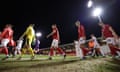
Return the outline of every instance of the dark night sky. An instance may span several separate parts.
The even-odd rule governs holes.
[[[13,1],[10,0],[6,1],[4,0],[4,2],[0,2],[0,29],[2,30],[4,26],[6,23],[10,23],[14,25],[15,34],[14,35],[16,40],[22,33],[23,33],[28,25],[28,24],[33,23],[37,24],[36,25],[35,29],[38,31],[41,31],[43,34],[44,35],[40,38],[41,42],[41,48],[50,46],[51,42],[51,39],[47,39],[45,38],[47,34],[51,31],[51,24],[55,23],[58,24],[58,27],[60,31],[61,39],[61,44],[68,43],[70,43],[77,39],[77,30],[74,24],[75,21],[79,19],[86,29],[86,34],[88,38],[91,33],[94,33],[98,38],[100,35],[100,28],[97,24],[98,22],[97,18],[92,17],[91,14],[91,9],[88,9],[86,6],[87,0],[39,0],[37,1],[33,0],[23,1],[19,0]],[[104,13],[102,14],[102,18],[104,22],[109,24],[112,25],[116,32],[120,35],[120,29],[119,31],[120,25],[120,0],[95,0],[95,1],[97,5],[101,5],[104,9]]]

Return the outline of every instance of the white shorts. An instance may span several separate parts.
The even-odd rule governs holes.
[[[79,46],[81,44],[85,44],[85,40],[82,36],[79,40]]]
[[[106,40],[107,44],[111,44],[115,45],[115,39],[113,37],[110,37],[106,38]]]
[[[21,50],[22,46],[16,46],[16,49]]]
[[[17,43],[16,49],[17,48],[19,51],[22,47],[23,41],[21,40],[20,39]]]
[[[54,39],[53,40],[51,46],[54,47],[58,47],[58,40]]]
[[[9,43],[9,39],[2,39],[0,47],[4,47],[2,46],[7,47],[8,43]]]

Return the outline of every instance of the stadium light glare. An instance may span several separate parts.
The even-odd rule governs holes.
[[[41,37],[42,35],[42,33],[41,32],[37,32],[36,35],[37,37]]]
[[[87,7],[90,8],[93,6],[93,1],[91,0],[89,0],[87,4]]]
[[[100,8],[95,8],[93,11],[93,16],[95,16],[99,17],[102,13],[102,9]]]

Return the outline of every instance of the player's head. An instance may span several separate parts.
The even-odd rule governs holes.
[[[104,25],[104,23],[103,22],[99,22],[99,26],[103,27]]]
[[[93,37],[94,35],[95,34],[91,34],[90,37]]]
[[[78,19],[75,23],[75,24],[77,27],[80,26],[80,21]]]
[[[52,24],[52,28],[56,28],[58,26],[56,24]]]
[[[35,25],[36,24],[31,24],[28,26],[30,26],[34,27]]]
[[[6,24],[6,26],[4,27],[9,28],[7,27],[11,28],[14,26],[11,24]]]

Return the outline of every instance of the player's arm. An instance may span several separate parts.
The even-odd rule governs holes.
[[[4,37],[6,34],[8,30],[5,29],[1,34],[0,38],[1,40],[3,36]]]
[[[27,29],[20,38],[19,40],[23,39],[24,36],[28,33],[29,29],[28,27]]]
[[[60,35],[58,33],[58,39],[59,43],[61,43],[60,40]]]
[[[47,39],[48,38],[53,35],[56,31],[57,30],[53,30],[50,34],[47,35]]]
[[[83,34],[81,35],[84,35],[84,39],[86,39],[85,32],[84,26],[83,28],[82,26]]]
[[[109,27],[109,29],[112,33],[114,37],[118,37],[116,33],[112,27]]]
[[[34,43],[36,40],[36,36],[34,34],[33,39]]]
[[[104,39],[104,35],[102,31],[102,35],[101,38]]]

